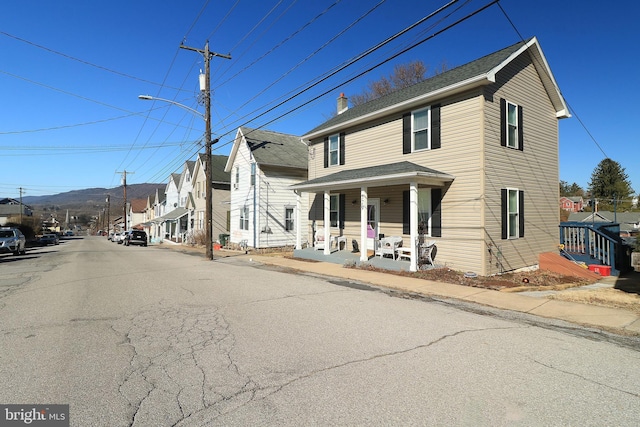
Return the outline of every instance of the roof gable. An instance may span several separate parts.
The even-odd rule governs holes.
[[[302,138],[307,141],[339,130],[343,128],[398,112],[405,111],[415,107],[450,95],[495,82],[496,74],[523,53],[530,52],[535,67],[554,106],[557,118],[570,117],[566,104],[557,86],[536,38],[534,37],[525,42],[520,42],[468,63],[439,74],[413,85],[393,92],[387,95],[349,109],[318,126],[307,133]]]
[[[301,169],[306,170],[308,167],[308,154],[307,147],[298,136],[260,129],[253,129],[246,127],[240,127],[237,132],[233,147],[225,169],[230,172],[236,158],[240,144],[245,144],[260,167],[270,166]]]

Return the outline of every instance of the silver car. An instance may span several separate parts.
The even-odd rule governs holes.
[[[25,247],[26,241],[25,237],[19,229],[10,227],[0,227],[0,253],[6,253],[11,252],[15,255],[25,254],[26,252]]]

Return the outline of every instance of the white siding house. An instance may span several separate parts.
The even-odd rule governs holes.
[[[296,194],[290,187],[307,179],[307,148],[297,136],[242,127],[238,129],[225,171],[230,174],[231,181],[230,242],[237,245],[245,244],[254,248],[263,248],[293,246],[296,241],[296,219],[297,215]],[[308,202],[303,204],[301,219],[303,227],[307,227]]]

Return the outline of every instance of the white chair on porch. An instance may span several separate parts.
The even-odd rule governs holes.
[[[381,259],[386,255],[390,255],[395,260],[397,257],[397,251],[398,247],[401,247],[403,242],[402,237],[396,236],[382,238],[377,242],[376,253]]]
[[[328,244],[330,249],[332,240],[331,236],[329,236],[329,240],[325,242],[324,230],[323,227],[318,227],[315,232],[314,237],[314,249],[317,250],[324,250],[325,248],[325,244]]]

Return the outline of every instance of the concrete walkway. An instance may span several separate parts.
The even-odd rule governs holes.
[[[254,262],[278,266],[325,276],[337,277],[413,293],[451,298],[476,303],[501,309],[516,311],[561,320],[623,334],[640,336],[640,316],[626,310],[562,301],[511,293],[419,279],[378,272],[352,268],[346,268],[339,264],[323,262],[305,261],[277,256],[246,255]]]

